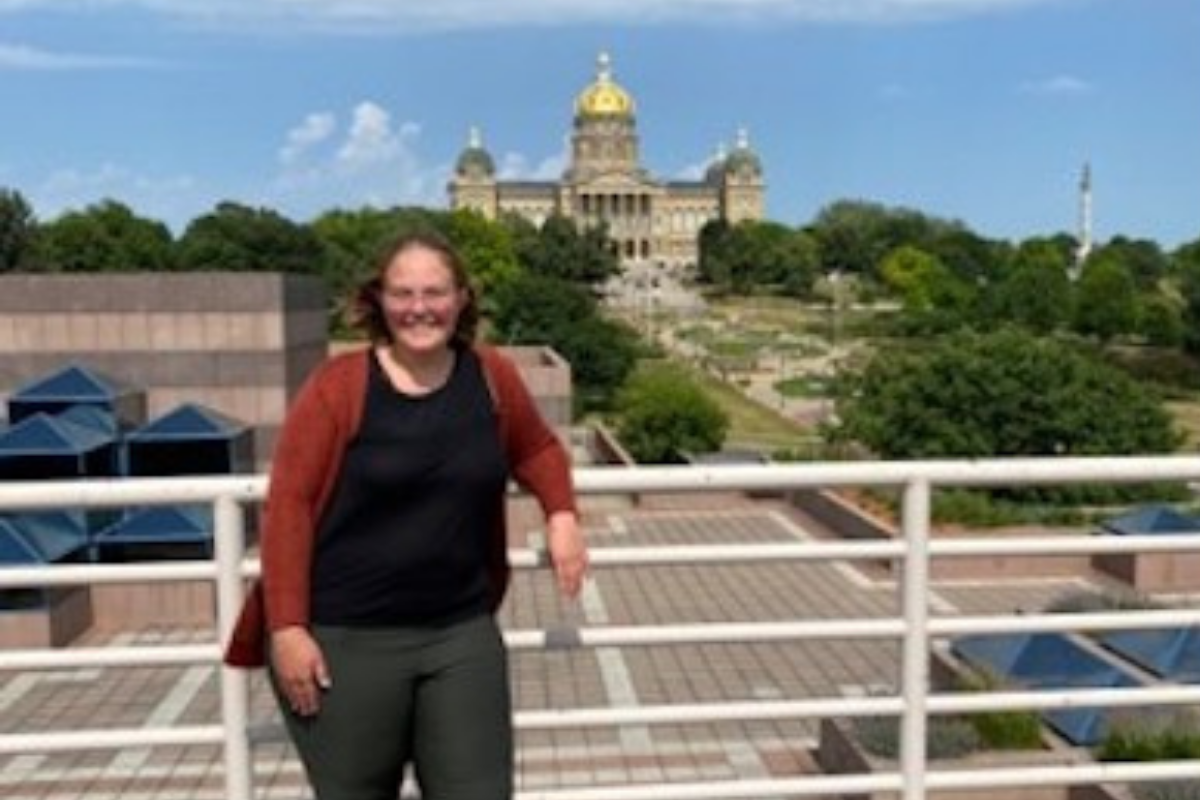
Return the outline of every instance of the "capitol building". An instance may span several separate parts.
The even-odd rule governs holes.
[[[602,52],[598,59],[595,79],[578,94],[574,103],[569,162],[559,181],[508,180],[497,176],[494,161],[477,130],[473,129],[467,146],[459,156],[448,188],[451,209],[474,209],[491,220],[506,214],[517,214],[538,226],[555,213],[574,220],[581,226],[605,225],[624,269],[660,268],[675,272],[697,264],[699,231],[707,222],[719,218],[731,223],[763,219],[765,186],[761,160],[751,148],[744,130],[739,133],[732,149],[721,147],[701,180],[668,180],[655,177],[641,164],[636,119],[636,105],[632,95],[614,80],[610,58]]]

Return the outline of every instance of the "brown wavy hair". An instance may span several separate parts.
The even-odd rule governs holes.
[[[405,232],[384,249],[377,258],[373,276],[356,286],[348,308],[348,325],[361,331],[375,344],[391,343],[393,336],[387,324],[382,305],[383,276],[396,257],[405,250],[419,248],[431,251],[439,255],[443,263],[450,271],[456,288],[465,291],[467,300],[460,313],[451,339],[453,344],[470,345],[475,340],[480,318],[478,299],[463,261],[450,241],[435,231]]]

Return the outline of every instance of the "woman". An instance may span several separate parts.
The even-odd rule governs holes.
[[[318,799],[396,798],[406,765],[411,762],[424,800],[508,798],[512,792],[513,738],[506,655],[494,615],[508,585],[503,495],[510,475],[537,497],[547,518],[547,542],[559,589],[569,598],[579,593],[589,562],[578,522],[567,454],[540,416],[514,365],[493,349],[473,344],[478,308],[461,260],[446,241],[420,233],[399,239],[355,298],[355,319],[373,341],[369,349],[330,358],[309,378],[289,410],[276,448],[262,534],[262,609],[247,607],[226,657],[230,665],[253,666],[266,658],[287,725]],[[266,654],[255,626],[267,630]]]

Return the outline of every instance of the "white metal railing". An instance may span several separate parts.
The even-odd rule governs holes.
[[[1155,685],[1131,688],[932,694],[927,684],[931,643],[935,637],[980,633],[1157,628],[1200,625],[1200,609],[1005,616],[930,616],[928,597],[930,559],[984,555],[1031,555],[1200,550],[1200,535],[1099,537],[1045,540],[1033,538],[930,540],[930,495],[934,488],[1079,483],[1193,482],[1200,480],[1200,457],[1168,457],[1028,459],[704,467],[591,468],[576,470],[577,489],[584,494],[800,489],[860,486],[902,489],[902,540],[655,548],[596,548],[591,559],[597,569],[622,565],[887,558],[901,561],[901,616],[889,618],[585,628],[569,631],[569,644],[587,647],[811,639],[899,639],[902,653],[900,692],[893,696],[516,712],[519,729],[890,714],[900,717],[903,746],[897,772],[860,775],[614,786],[521,792],[520,800],[655,800],[794,796],[881,791],[900,792],[905,800],[923,800],[931,790],[1104,783],[1196,777],[1200,761],[1123,764],[1101,763],[961,771],[929,771],[924,747],[928,715],[985,710],[1132,706],[1200,703],[1200,686]],[[209,503],[214,509],[215,558],[210,562],[113,565],[63,565],[0,569],[0,589],[84,584],[210,580],[217,586],[217,642],[226,641],[242,601],[245,581],[259,566],[245,558],[242,508],[263,496],[266,478],[256,476],[20,483],[0,483],[0,513],[43,508],[100,507]],[[223,744],[226,797],[247,800],[253,797],[246,672],[221,669],[221,724],[155,729],[113,729],[0,735],[0,755],[182,744]],[[218,664],[221,646],[214,644],[0,651],[0,671],[148,665]],[[506,642],[516,650],[563,645],[562,630],[506,631]],[[514,551],[514,567],[531,568],[546,564],[544,552]]]

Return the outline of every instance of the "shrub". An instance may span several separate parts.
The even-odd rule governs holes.
[[[1141,709],[1113,714],[1106,733],[1098,749],[1097,757],[1102,761],[1134,761],[1138,762],[1200,759],[1200,715],[1186,709]]]
[[[1151,610],[1163,608],[1162,604],[1147,596],[1131,591],[1114,591],[1074,590],[1055,597],[1047,604],[1045,611],[1052,613],[1079,613],[1130,610]]]
[[[958,758],[979,750],[982,744],[979,734],[969,720],[957,717],[932,717],[927,728],[927,756],[931,759],[943,759]],[[872,755],[883,758],[897,758],[899,754],[900,730],[899,720],[892,717],[861,717],[854,720],[853,731],[863,748]]]
[[[728,416],[683,369],[663,365],[652,367],[647,366],[633,374],[617,396],[616,432],[622,443],[640,463],[676,463],[684,461],[686,454],[711,452],[720,448],[729,425]]]
[[[1040,717],[1033,710],[998,710],[971,714],[968,718],[980,737],[983,746],[990,749],[1007,750],[1025,750],[1039,748],[1042,743],[1042,729]],[[988,673],[976,673],[959,679],[959,688],[966,691],[988,691],[1005,688],[1005,681],[999,676]]]

